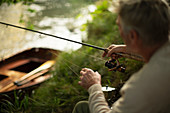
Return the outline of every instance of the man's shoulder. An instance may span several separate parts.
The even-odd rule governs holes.
[[[170,84],[169,79],[170,81],[170,43],[168,43],[165,45],[156,52],[148,63],[143,66],[137,73],[133,74],[129,80],[126,83],[122,89],[122,91],[128,91],[126,90],[133,91],[137,91],[142,93],[143,92],[147,92],[151,94],[155,93],[159,91],[161,92],[161,91],[170,93],[170,87],[169,89]]]
[[[144,90],[150,92],[151,90],[149,89],[156,90],[154,91],[165,89],[169,87],[170,85],[170,81],[169,83],[170,77],[170,43],[167,43],[154,54],[149,62],[142,67],[139,71],[132,75],[128,81],[126,83],[122,89],[122,91],[128,91],[126,90],[132,91],[134,90],[139,91],[139,92]]]
[[[148,69],[142,70],[144,71],[148,71],[145,73],[149,72],[148,73],[152,75],[152,74],[157,75],[163,76],[164,75],[170,75],[170,42],[168,42],[158,50],[152,57],[147,65],[148,65]]]

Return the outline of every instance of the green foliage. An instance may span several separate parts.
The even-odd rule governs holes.
[[[27,28],[33,30],[34,29],[34,25],[29,21],[27,23]]]
[[[24,15],[22,13],[20,17],[19,23],[24,24],[25,24],[27,28],[33,30],[34,29],[34,25],[32,24],[33,23],[28,20],[24,19]],[[31,13],[35,13],[36,11],[34,9],[28,8],[27,11]]]
[[[109,72],[107,68],[104,65],[105,61],[107,61],[107,58],[103,59],[101,57],[103,51],[101,51],[87,47],[82,47],[81,49],[68,53],[63,52],[57,57],[56,62],[55,68],[52,72],[54,77],[40,87],[35,93],[33,97],[33,101],[32,105],[30,109],[39,113],[43,112],[45,113],[49,112],[66,113],[70,113],[77,102],[81,100],[87,100],[88,96],[88,92],[78,85],[79,77],[79,73],[82,68],[87,67],[99,72],[102,76],[102,85],[108,85],[116,88],[122,85],[128,79],[130,75],[139,70],[143,63],[128,59],[122,58],[120,62],[125,64],[127,68],[127,72],[123,74],[119,72]],[[95,12],[91,13],[92,18],[93,16],[93,21],[89,22],[85,25],[83,25],[83,30],[87,28],[88,34],[88,39],[87,43],[103,47],[107,47],[113,43],[116,44],[122,44],[123,42],[119,35],[118,27],[115,22],[118,15],[112,13],[107,10],[110,4],[106,1],[108,0],[104,0],[97,3],[97,8]]]
[[[29,2],[33,2],[35,0],[0,0],[0,5],[3,3],[14,4],[19,2],[23,2],[25,4]]]
[[[28,7],[28,11],[31,13],[35,13],[36,11],[36,10],[29,8]]]
[[[0,112],[3,113],[21,113],[25,112],[26,109],[28,109],[28,105],[29,101],[28,96],[24,95],[23,94],[23,93],[19,91],[19,92],[14,91],[14,93],[13,98],[5,94],[3,95],[5,99],[2,99],[0,103],[1,107],[0,105]]]
[[[102,38],[103,40],[103,37],[107,37],[106,40],[107,40],[106,43],[110,43],[104,46],[108,46],[113,43],[118,44],[123,43],[123,42],[120,37],[119,34],[118,28],[116,24],[116,21],[117,15],[112,13],[113,12],[108,11],[109,3],[107,0],[103,0],[103,2],[98,2],[97,4],[97,8],[93,13],[92,11],[91,15],[93,19],[93,21],[86,24],[88,24],[87,31],[88,29],[88,38],[94,38],[98,39]]]

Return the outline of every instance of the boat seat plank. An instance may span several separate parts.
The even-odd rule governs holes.
[[[18,60],[12,63],[5,65],[1,68],[0,69],[3,70],[9,70],[16,67],[23,65],[30,62],[30,59],[20,59],[22,60]]]
[[[17,71],[11,70],[0,70],[0,74],[3,75],[10,77],[11,79],[15,81],[16,80],[17,80],[23,76],[27,74],[27,73]]]
[[[0,89],[1,89],[6,86],[10,84],[10,83],[15,81],[22,77],[23,76],[27,74],[25,73],[11,70],[0,70],[0,74],[3,75],[5,75],[9,77],[7,78],[6,78],[0,81]]]
[[[0,81],[0,89],[1,89],[6,86],[8,85],[12,82],[14,81],[12,79],[8,77],[9,78],[4,79]]]

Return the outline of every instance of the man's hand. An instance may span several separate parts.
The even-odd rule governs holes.
[[[93,70],[87,68],[83,68],[80,72],[80,74],[83,76],[80,76],[80,80],[82,81],[79,81],[79,84],[86,89],[87,89],[94,84],[101,84],[101,76],[98,72],[94,72]]]
[[[113,57],[111,55],[114,53],[126,53],[126,45],[113,45],[115,44],[112,45],[107,48],[108,50],[107,54],[106,52],[103,53],[102,57],[105,57],[107,55],[107,57]]]

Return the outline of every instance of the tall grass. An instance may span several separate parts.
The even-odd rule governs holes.
[[[120,87],[128,79],[130,75],[138,70],[142,65],[143,63],[132,60],[123,58],[119,61],[126,65],[127,69],[125,73],[115,72],[109,72],[107,68],[104,65],[105,61],[108,60],[107,58],[103,59],[101,57],[103,51],[98,50],[87,47],[82,47],[81,49],[68,53],[63,52],[57,57],[56,62],[54,69],[51,73],[55,76],[44,84],[37,90],[36,90],[32,100],[33,100],[30,107],[31,111],[35,111],[38,113],[48,113],[52,112],[63,113],[71,113],[74,106],[78,101],[83,100],[88,100],[88,92],[78,85],[79,77],[79,73],[82,68],[87,67],[99,72],[102,76],[102,85],[108,85],[114,87]],[[107,47],[112,44],[122,44],[123,42],[119,34],[118,28],[115,22],[118,15],[112,13],[108,10],[109,4],[107,0],[102,0],[97,3],[97,10],[91,14],[93,21],[89,22],[85,25],[88,32],[88,40],[86,43],[97,45],[103,47]]]
[[[2,95],[4,99],[1,99],[0,104],[0,112],[3,113],[23,113],[28,109],[29,97],[22,92],[20,91],[14,91],[13,95],[11,96],[10,96],[6,94],[1,95],[2,98]]]

